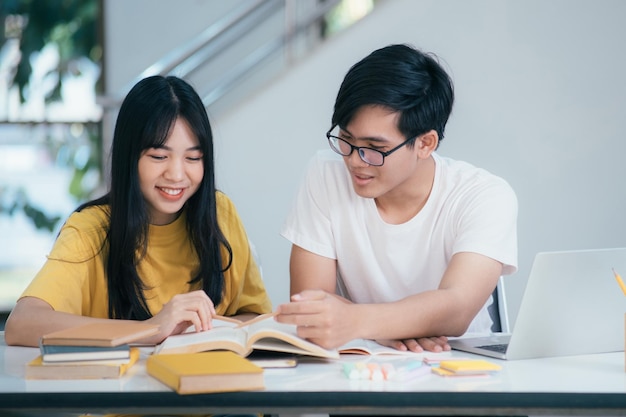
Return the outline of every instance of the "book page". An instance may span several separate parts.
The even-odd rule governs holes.
[[[188,332],[178,335],[172,335],[167,338],[156,348],[155,353],[192,353],[213,350],[230,350],[244,357],[250,352],[246,346],[246,340],[247,336],[245,331],[231,326],[223,326],[221,327],[214,327],[213,329],[201,332]]]
[[[372,340],[364,339],[354,339],[339,348],[339,352],[343,354],[379,355],[416,355],[416,353],[408,351],[401,351],[390,347],[384,346]]]
[[[242,328],[247,330],[248,336],[248,346],[253,349],[268,350],[292,353],[328,358],[338,358],[340,354],[335,350],[328,350],[298,336],[295,325],[286,324],[275,321],[273,315],[263,320]]]
[[[225,318],[227,320],[215,318],[212,321],[212,328],[223,327],[228,327],[235,328],[239,326],[242,322],[238,320]],[[196,329],[194,325],[190,325],[183,333],[195,333]]]

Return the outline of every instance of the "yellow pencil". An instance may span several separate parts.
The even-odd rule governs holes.
[[[624,294],[625,296],[626,294],[626,286],[621,277],[613,268],[613,271],[615,278],[617,281]]]

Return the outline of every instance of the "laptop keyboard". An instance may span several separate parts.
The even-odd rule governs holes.
[[[506,353],[507,348],[509,344],[495,344],[491,345],[487,345],[479,346],[479,348],[501,353]]]

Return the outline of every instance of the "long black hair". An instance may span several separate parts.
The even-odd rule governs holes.
[[[213,140],[211,128],[204,105],[195,90],[185,80],[172,76],[152,76],[139,81],[130,91],[122,103],[115,126],[111,155],[110,189],[105,196],[82,205],[76,211],[92,206],[108,204],[110,208],[110,222],[103,248],[108,254],[105,264],[108,290],[109,318],[144,320],[151,317],[144,294],[145,286],[135,267],[146,253],[149,222],[149,216],[146,203],[140,189],[138,170],[138,162],[144,149],[161,147],[166,141],[177,119],[181,118],[185,120],[198,140],[203,154],[204,176],[198,189],[185,205],[188,235],[199,260],[199,269],[189,283],[194,284],[201,282],[201,286],[216,306],[220,303],[224,284],[224,271],[230,267],[232,260],[232,249],[218,225],[215,193]],[[228,254],[228,262],[222,266],[222,250]]]

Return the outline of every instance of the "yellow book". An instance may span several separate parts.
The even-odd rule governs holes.
[[[212,351],[187,354],[155,354],[149,357],[146,363],[146,369],[149,375],[157,379],[180,394],[206,393],[256,390],[265,388],[263,369],[250,361],[230,351]]]
[[[212,329],[200,332],[191,331],[182,334],[169,336],[154,351],[159,354],[186,353],[193,353],[216,350],[226,350],[234,352],[243,357],[247,357],[253,350],[262,350],[298,354],[326,358],[339,358],[339,352],[335,350],[328,350],[298,336],[295,325],[280,323],[274,320],[274,315],[270,313],[247,322],[237,322],[214,319]]]
[[[139,348],[131,348],[130,353],[130,358],[125,360],[96,360],[86,361],[64,362],[44,363],[41,355],[26,364],[25,375],[25,379],[101,379],[118,378],[125,374],[127,370],[139,360],[140,354]]]

